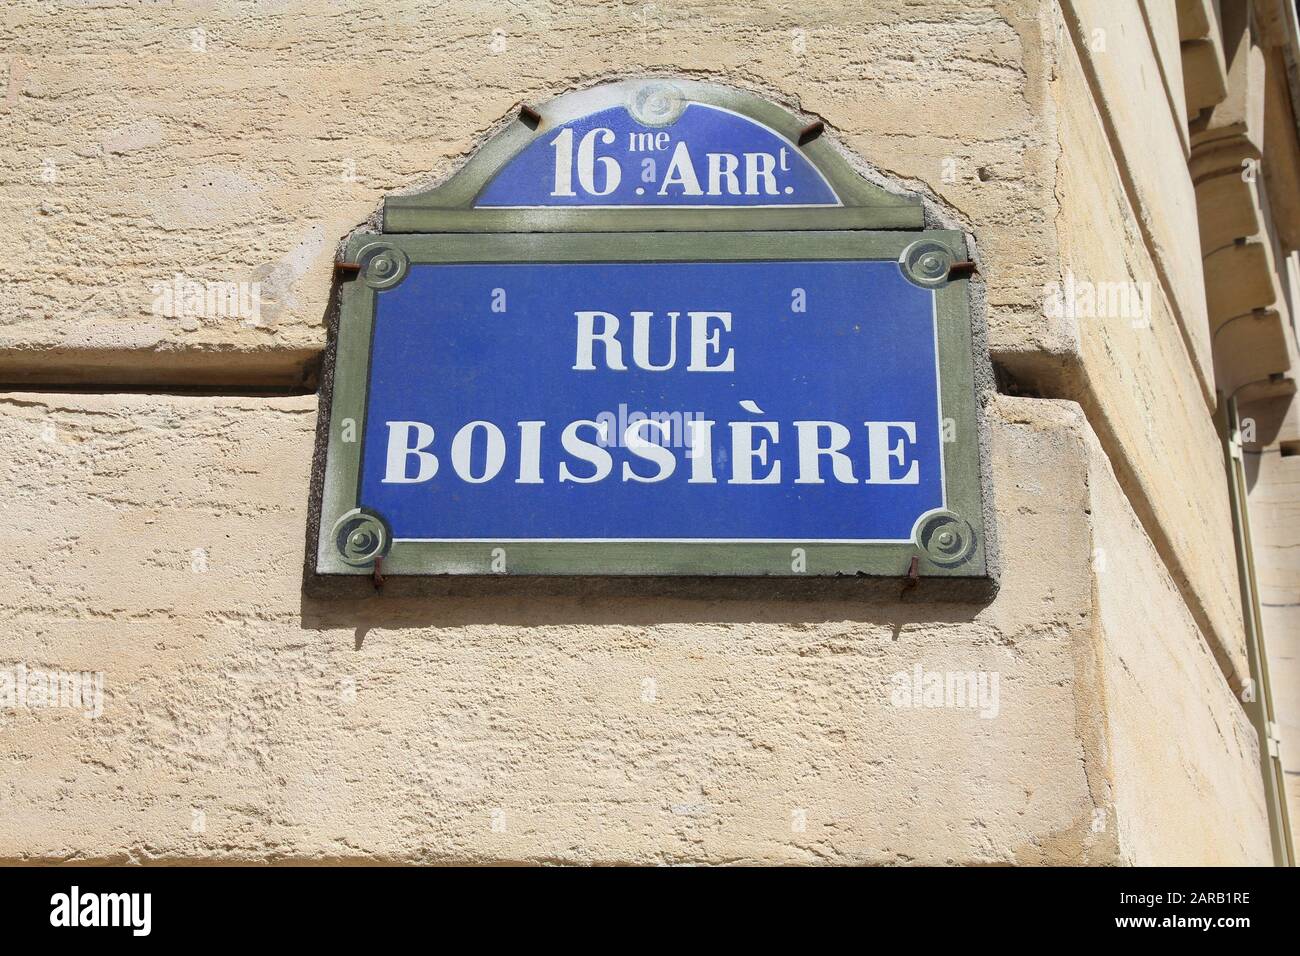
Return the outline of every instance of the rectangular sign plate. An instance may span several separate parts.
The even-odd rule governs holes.
[[[368,574],[381,554],[384,574],[769,575],[903,575],[915,554],[925,575],[979,577],[986,574],[967,284],[963,278],[928,286],[909,280],[898,258],[919,240],[936,240],[964,259],[960,233],[776,233],[379,236],[356,239],[349,257],[362,263],[361,276],[343,287],[316,571],[323,574]]]

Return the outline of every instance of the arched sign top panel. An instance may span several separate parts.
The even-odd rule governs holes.
[[[861,177],[821,134],[821,122],[799,117],[755,95],[717,85],[673,78],[622,81],[559,97],[529,110],[483,145],[458,173],[441,185],[413,195],[389,197],[384,205],[384,232],[505,232],[757,229],[923,229],[923,212],[919,200],[893,193]]]
[[[843,205],[828,180],[792,141],[760,122],[725,108],[704,103],[683,103],[666,122],[653,123],[636,115],[633,106],[612,107],[563,124],[537,139],[504,166],[475,201],[475,206],[496,208],[577,207],[620,208],[650,206],[664,208],[769,207],[831,207]]]

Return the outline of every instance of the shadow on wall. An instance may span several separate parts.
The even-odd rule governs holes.
[[[779,587],[769,580],[715,581],[688,579],[673,583],[679,592],[672,597],[646,594],[647,579],[554,579],[502,578],[483,583],[464,581],[385,581],[383,594],[373,592],[367,597],[320,597],[304,593],[300,606],[302,629],[320,631],[353,627],[358,650],[370,629],[453,628],[484,624],[524,627],[620,625],[633,628],[673,623],[706,624],[783,624],[800,628],[841,621],[891,628],[895,642],[904,627],[921,624],[947,625],[973,621],[986,605],[982,603],[934,602],[926,598],[924,581],[899,598],[901,584],[884,580],[829,582],[809,581],[782,582]],[[853,587],[856,597],[827,598],[824,583]],[[762,598],[740,596],[732,585],[753,591],[768,590]],[[809,586],[808,593],[795,598],[787,594],[801,585]],[[440,596],[429,592],[439,585],[446,590]],[[400,593],[418,587],[419,595]]]
[[[1259,453],[1277,443],[1296,399],[1294,395],[1279,395],[1243,404],[1239,408],[1239,418],[1242,430],[1242,441],[1245,454],[1243,461],[1248,491],[1253,491],[1259,475]]]

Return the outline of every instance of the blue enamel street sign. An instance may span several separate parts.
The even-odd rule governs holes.
[[[669,124],[656,126],[638,119],[633,108],[614,106],[566,123],[532,143],[491,181],[475,203],[479,207],[526,208],[552,206],[608,207],[837,206],[841,203],[826,179],[789,141],[765,125],[721,107],[690,102]]]
[[[356,277],[342,284],[316,549],[316,575],[541,575],[844,576],[989,578],[966,273],[953,268],[968,257],[961,232],[921,229],[920,207],[861,179],[825,144],[805,146],[797,118],[747,95],[685,80],[617,83],[559,99],[501,133],[444,186],[385,202],[385,232],[350,238],[344,253]]]
[[[399,287],[378,294],[362,455],[361,504],[385,516],[396,541],[535,540],[910,541],[918,518],[944,506],[942,437],[933,293],[906,281],[895,262],[843,261],[707,263],[460,264],[416,265]]]

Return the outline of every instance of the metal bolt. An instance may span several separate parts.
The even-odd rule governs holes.
[[[798,145],[803,146],[811,142],[821,136],[825,128],[823,120],[814,120],[803,128],[800,132],[798,139]]]
[[[943,257],[937,252],[929,252],[923,256],[918,264],[922,272],[927,275],[937,277],[945,273],[945,262]]]

